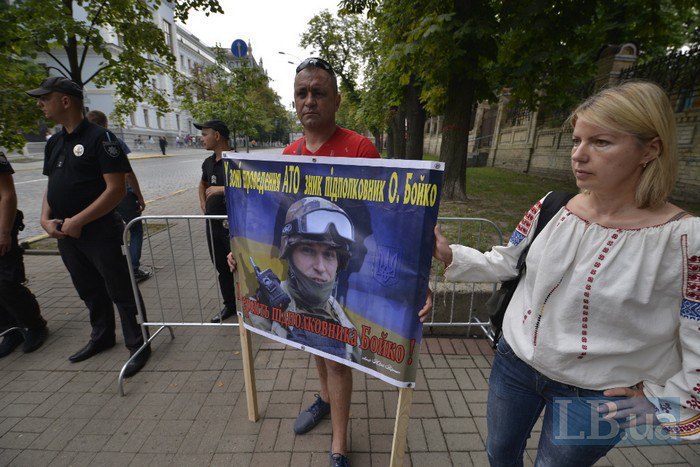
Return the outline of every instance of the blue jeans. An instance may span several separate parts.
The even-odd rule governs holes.
[[[143,238],[143,226],[141,220],[132,225],[129,231],[130,233],[129,248],[132,267],[134,271],[138,270],[140,266],[140,259],[142,250]]]
[[[132,268],[134,272],[138,270],[140,266],[140,259],[142,250],[143,238],[143,226],[141,220],[132,225],[130,229],[129,250]],[[117,207],[116,210],[126,224],[140,215],[138,199],[135,193],[129,188],[125,196]]]
[[[595,410],[596,402],[614,399],[602,395],[602,391],[595,391],[574,387],[549,379],[518,358],[503,337],[499,342],[490,377],[487,410],[487,423],[488,429],[487,452],[491,466],[523,466],[523,451],[532,429],[544,408],[544,418],[535,466],[542,467],[590,466],[608,453],[621,438],[624,432],[601,418]]]

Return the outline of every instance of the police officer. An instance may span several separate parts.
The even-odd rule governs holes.
[[[81,87],[71,80],[60,77],[51,77],[44,80],[38,88],[27,92],[29,96],[35,97],[46,118],[62,125],[63,129],[51,137],[45,148],[44,174],[48,176],[48,186],[42,203],[41,224],[50,237],[57,238],[60,255],[70,274],[76,290],[89,309],[92,332],[88,344],[68,358],[72,362],[83,361],[115,345],[115,321],[112,301],[116,304],[120,315],[125,344],[133,357],[145,342],[137,318],[137,307],[131,286],[127,262],[121,251],[123,223],[114,210],[125,194],[125,175],[131,168],[114,135],[107,130],[88,121],[83,114],[83,93]],[[127,378],[139,371],[150,357],[150,346],[146,346],[127,366],[124,374]]]
[[[211,120],[201,124],[195,123],[195,127],[201,130],[204,147],[215,152],[205,159],[202,165],[202,173],[199,186],[199,198],[202,211],[208,215],[223,215],[227,214],[224,195],[225,177],[222,153],[231,150],[229,143],[229,130],[224,122],[220,120]],[[206,223],[206,234],[210,256],[217,270],[219,284],[224,306],[222,310],[211,319],[211,323],[218,323],[236,314],[236,308],[233,277],[227,265],[226,257],[230,250],[230,237],[228,227],[222,221],[213,220]]]
[[[23,331],[12,331],[6,334],[0,344],[0,358],[5,357],[24,341],[23,352],[28,353],[38,349],[45,341],[48,335],[46,321],[42,318],[39,305],[35,297],[22,283],[26,280],[21,248],[18,244],[18,233],[23,227],[21,211],[17,210],[17,199],[12,176],[14,172],[7,158],[0,151],[0,331],[19,326]]]
[[[140,186],[138,179],[133,171],[125,173],[127,193],[115,210],[122,218],[125,224],[142,215],[146,205]],[[129,239],[129,252],[131,259],[131,264],[135,279],[137,283],[141,282],[151,277],[153,273],[145,270],[140,267],[140,260],[142,252],[143,238],[143,228],[142,221],[139,220],[131,225]],[[98,110],[93,110],[88,113],[86,117],[89,121],[98,125],[104,128],[108,128],[108,120],[105,114]],[[131,150],[123,140],[117,137],[117,141],[121,149],[127,157]]]

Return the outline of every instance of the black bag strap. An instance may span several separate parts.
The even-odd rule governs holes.
[[[575,194],[564,192],[552,192],[543,200],[538,219],[537,227],[532,234],[532,238],[527,246],[520,255],[517,265],[518,275],[512,279],[502,282],[500,289],[493,294],[486,304],[489,311],[489,316],[494,337],[492,345],[495,349],[502,334],[502,325],[506,310],[521,278],[524,274],[526,267],[526,258],[530,247],[538,235],[554,216]]]
[[[559,210],[568,203],[569,200],[575,196],[575,193],[557,191],[553,191],[543,201],[541,207],[537,225],[530,242],[521,254],[517,263],[518,275],[517,280],[524,274],[526,259],[530,247],[539,234]]]

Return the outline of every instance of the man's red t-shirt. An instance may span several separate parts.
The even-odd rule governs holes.
[[[367,138],[353,131],[336,126],[336,130],[330,138],[315,152],[311,152],[307,148],[303,137],[293,142],[284,149],[283,154],[288,155],[307,155],[318,156],[380,158],[380,156],[374,144]]]

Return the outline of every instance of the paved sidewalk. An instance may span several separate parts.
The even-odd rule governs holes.
[[[329,418],[307,435],[295,436],[291,426],[300,409],[310,403],[319,386],[311,355],[253,336],[260,420],[255,424],[248,421],[237,327],[175,327],[175,340],[163,333],[153,343],[153,356],[144,370],[125,383],[126,397],[117,394],[117,375],[128,355],[118,330],[116,347],[78,364],[69,364],[67,357],[87,342],[89,331],[87,312],[75,292],[59,256],[25,256],[30,288],[37,296],[51,331],[47,344],[33,354],[14,353],[0,361],[0,465],[20,466],[145,465],[151,466],[248,465],[327,466],[331,427]],[[487,384],[493,354],[485,340],[428,337],[423,341],[416,389],[413,399],[405,466],[488,465],[484,449]],[[221,306],[207,253],[202,222],[178,222],[151,237],[155,261],[145,245],[143,263],[155,265],[159,282],[152,278],[140,285],[152,320],[161,307],[164,313],[182,313],[185,318],[212,316]],[[352,463],[356,466],[387,466],[398,394],[394,387],[355,371],[349,439]],[[597,465],[630,466],[669,465],[700,465],[700,445],[617,448]],[[198,213],[197,191],[193,189],[149,204],[149,215]],[[190,233],[194,239],[195,264],[192,277],[185,270],[192,261],[187,241]],[[532,465],[537,434],[528,442],[526,465]],[[186,282],[174,282],[174,267]],[[173,239],[173,252],[166,246]]]

